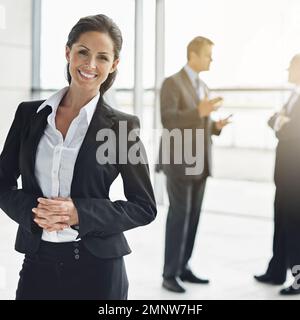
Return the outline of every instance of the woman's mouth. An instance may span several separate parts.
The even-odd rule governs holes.
[[[89,73],[79,70],[78,71],[79,75],[80,73],[81,78],[83,78],[85,80],[90,80],[95,79],[98,75],[94,73]]]

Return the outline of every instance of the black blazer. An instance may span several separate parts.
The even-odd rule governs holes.
[[[118,139],[118,121],[127,121],[129,130],[139,127],[139,121],[137,117],[115,110],[106,104],[101,96],[76,160],[71,188],[71,197],[77,209],[79,217],[79,236],[88,250],[95,255],[102,258],[110,258],[123,256],[131,252],[123,232],[130,229],[150,223],[156,217],[156,205],[147,164],[115,164],[100,165],[96,159],[97,148],[104,142],[96,141],[96,134],[100,129],[107,128],[114,130]],[[51,111],[51,107],[47,106],[36,114],[38,108],[44,101],[21,102],[16,112],[15,117],[5,142],[0,158],[0,207],[8,216],[19,224],[15,246],[16,250],[22,253],[35,253],[38,249],[42,234],[42,230],[33,220],[32,208],[37,207],[37,198],[43,195],[34,174],[36,153],[38,145],[47,124],[47,118]],[[119,174],[122,176],[125,195],[128,201],[118,201],[112,202],[109,198],[109,188]],[[21,174],[22,188],[18,189],[17,179]],[[128,142],[128,148],[133,144]]]
[[[193,86],[184,68],[182,68],[179,72],[165,79],[161,87],[160,96],[161,122],[164,128],[170,130],[179,128],[183,132],[184,129],[192,129],[192,139],[191,144],[194,151],[196,147],[196,138],[195,129],[204,129],[204,147],[201,154],[202,159],[196,160],[203,163],[204,171],[198,175],[185,175],[185,168],[194,167],[194,165],[190,165],[184,162],[181,164],[174,164],[174,145],[171,139],[170,160],[170,164],[163,164],[161,159],[162,155],[162,145],[160,142],[159,157],[159,163],[156,167],[156,171],[162,170],[168,175],[175,176],[187,179],[197,179],[206,177],[211,175],[212,159],[211,151],[212,147],[211,135],[219,135],[221,131],[216,129],[215,122],[208,117],[200,118],[197,106],[199,102],[199,99]],[[208,95],[210,90],[202,80],[202,85]],[[182,146],[184,146],[184,141],[182,141]]]
[[[286,123],[279,131],[275,132],[278,142],[276,149],[276,155],[274,175],[274,180],[277,187],[281,186],[284,188],[288,188],[288,190],[294,189],[295,190],[299,190],[300,186],[300,97],[295,103],[291,112],[288,116],[290,118],[290,122]],[[273,129],[275,122],[278,113],[275,113],[268,121],[269,126]],[[283,108],[287,108],[286,104]]]

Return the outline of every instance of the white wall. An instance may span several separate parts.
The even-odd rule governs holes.
[[[32,0],[0,0],[0,53],[1,51],[0,66],[1,73],[0,80],[0,148],[1,148],[12,120],[13,116],[18,104],[22,101],[30,99],[31,77],[31,45],[32,39],[31,35],[32,27]]]

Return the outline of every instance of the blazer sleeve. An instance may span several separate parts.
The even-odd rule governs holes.
[[[294,116],[290,118],[290,122],[284,124],[280,130],[274,132],[279,141],[280,140],[290,140],[299,139],[300,133],[300,128],[299,124],[300,118],[299,112],[297,112]],[[268,121],[268,126],[274,130],[274,128],[275,122],[279,114],[278,112],[272,115]],[[299,105],[295,106],[299,108]]]
[[[287,123],[283,125],[281,129],[275,132],[275,134],[278,139],[279,140],[283,141],[283,140],[287,141],[288,140],[299,140],[300,132],[299,117],[299,113],[298,115],[298,119],[294,117],[291,118],[290,122]]]
[[[278,118],[278,113],[274,113],[269,119],[268,122],[268,126],[272,129],[274,130],[274,127],[277,116]]]
[[[21,103],[18,107],[12,124],[7,136],[0,158],[0,208],[13,220],[30,233],[38,232],[39,228],[33,220],[32,208],[37,207],[37,201],[36,197],[23,191],[22,189],[18,189],[18,185],[17,181],[20,175],[19,163],[20,141],[22,130],[22,110],[23,104]]]
[[[133,164],[130,163],[118,165],[123,181],[124,191],[127,201],[122,200],[114,201],[107,199],[100,199],[90,198],[84,199],[74,198],[72,199],[78,212],[79,222],[79,237],[81,238],[87,235],[106,236],[117,234],[136,227],[148,224],[155,219],[157,213],[155,200],[150,178],[145,149],[138,135],[137,140],[141,148],[142,158],[144,159],[143,163]],[[133,121],[129,121],[128,129],[135,129],[139,128],[139,120],[135,117]],[[128,142],[128,149],[132,147],[133,142]]]
[[[161,117],[163,126],[168,129],[181,128],[188,128],[193,127],[199,125],[203,120],[200,116],[197,108],[193,109],[184,109],[180,107],[180,90],[181,90],[172,78],[167,78],[163,83],[161,88],[160,95],[160,99]]]

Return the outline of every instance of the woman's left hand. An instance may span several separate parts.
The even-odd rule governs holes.
[[[63,225],[56,220],[51,218],[60,216],[64,217],[68,216],[68,220],[64,219],[63,223],[65,227],[76,225],[79,223],[77,210],[71,198],[56,197],[51,199],[45,198],[37,198],[38,203],[38,207],[33,209],[35,216],[34,221],[41,227],[49,232],[61,230],[58,225]]]

